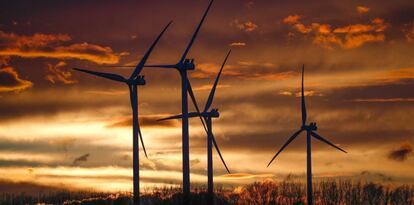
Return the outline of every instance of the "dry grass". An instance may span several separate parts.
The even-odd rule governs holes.
[[[314,184],[314,194],[315,204],[326,205],[342,204],[357,205],[414,205],[414,186],[403,185],[392,188],[391,187],[373,183],[354,183],[350,181],[322,181]],[[220,189],[216,190],[216,205],[255,205],[304,204],[306,203],[306,185],[297,182],[285,181],[277,183],[270,181],[264,181],[251,184],[232,190],[228,190]],[[131,198],[129,193],[112,194],[88,192],[65,192],[53,193],[51,192],[47,194],[40,194],[37,196],[31,196],[23,194],[17,195],[13,195],[5,194],[1,195],[0,204],[31,204],[42,203],[46,204],[87,205],[123,205],[132,204]],[[181,204],[181,190],[178,188],[156,188],[142,195],[142,205],[176,205]],[[193,190],[191,197],[191,204],[204,205],[206,200],[206,193],[204,187],[199,187]]]

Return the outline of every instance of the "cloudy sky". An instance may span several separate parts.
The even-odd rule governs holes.
[[[413,129],[414,100],[414,2],[405,0],[325,1],[216,0],[189,56],[195,59],[197,69],[189,73],[199,105],[203,106],[214,78],[228,50],[233,50],[225,69],[212,107],[218,107],[222,115],[213,122],[217,141],[233,175],[228,175],[214,152],[216,183],[238,185],[268,178],[280,180],[290,174],[303,178],[306,170],[305,137],[301,136],[267,169],[267,163],[286,140],[300,125],[300,100],[297,95],[300,88],[300,66],[305,63],[306,74],[305,79],[309,121],[317,121],[320,134],[348,151],[346,155],[317,141],[313,141],[313,177],[343,177],[355,179],[365,178],[390,183],[414,183]],[[155,37],[170,20],[174,20],[147,63],[173,63],[177,61],[207,5],[207,0],[188,0],[166,1],[158,0],[120,1],[14,1],[6,0],[0,2],[0,184],[25,182],[41,186],[93,189],[108,191],[132,190],[132,143],[129,99],[126,86],[74,72],[70,68],[79,67],[129,76],[131,69],[104,67],[108,65],[134,65],[141,57]],[[149,159],[141,158],[141,182],[148,187],[181,184],[181,121],[159,123],[155,119],[180,112],[180,86],[178,72],[171,70],[147,68],[142,71],[148,85],[139,88],[140,121]],[[199,120],[190,120],[190,141],[191,179],[193,183],[206,183],[206,137]]]

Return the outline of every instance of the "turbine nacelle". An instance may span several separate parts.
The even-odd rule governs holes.
[[[209,117],[216,118],[218,118],[220,115],[219,111],[217,110],[219,109],[212,109],[209,113]]]
[[[312,131],[316,131],[317,129],[316,123],[314,122],[312,122],[308,125],[304,125],[302,126],[302,130]]]
[[[141,75],[140,75],[135,78],[137,79],[129,80],[128,81],[129,84],[140,85],[145,85],[146,83],[145,76]]]
[[[182,67],[186,70],[195,70],[195,68],[194,59],[185,59],[182,65]]]

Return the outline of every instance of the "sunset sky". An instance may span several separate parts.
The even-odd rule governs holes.
[[[327,1],[216,0],[189,55],[196,63],[196,69],[189,74],[199,105],[203,107],[216,74],[228,50],[233,49],[224,71],[212,107],[219,108],[220,118],[213,121],[216,140],[233,175],[228,175],[214,150],[215,183],[236,186],[267,179],[282,180],[290,174],[304,180],[306,169],[306,142],[304,134],[291,144],[268,169],[266,165],[291,134],[300,127],[300,67],[305,64],[305,81],[309,122],[317,121],[318,133],[347,150],[347,155],[317,141],[313,141],[313,172],[315,178],[332,177],[373,180],[391,184],[414,183],[414,1],[407,0]],[[124,1],[80,0],[64,1],[42,0],[38,1],[0,0],[0,188],[10,183],[21,182],[44,186],[109,191],[130,191],[132,187],[132,133],[128,90],[126,86],[72,71],[76,67],[130,76],[132,69],[104,67],[108,65],[135,65],[161,30],[169,21],[173,22],[148,60],[148,64],[177,62],[208,3],[208,0],[180,0],[170,1],[154,0]],[[139,87],[139,117],[149,159],[145,159],[141,150],[141,182],[144,187],[181,185],[181,120],[159,123],[156,119],[181,112],[180,78],[176,70],[145,68],[141,74],[146,76],[147,85]],[[206,135],[199,120],[191,119],[190,126],[191,183],[206,184]]]

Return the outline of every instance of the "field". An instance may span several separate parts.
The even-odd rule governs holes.
[[[314,195],[315,203],[323,205],[338,204],[367,205],[385,205],[389,204],[404,205],[410,205],[414,204],[414,186],[402,185],[392,187],[374,183],[366,183],[346,181],[322,181],[314,184]],[[301,183],[284,181],[280,182],[265,181],[251,184],[231,190],[220,189],[216,190],[216,205],[249,205],[258,204],[262,205],[295,204],[305,204],[306,200],[305,185]],[[37,195],[13,194],[8,194],[4,193],[1,195],[0,204],[48,204],[85,205],[123,205],[132,204],[131,198],[129,193],[120,193],[116,194],[87,192],[73,192],[64,191],[58,192],[41,193]],[[181,198],[180,189],[164,187],[165,188],[157,188],[149,192],[142,194],[142,205],[179,205]],[[205,204],[206,193],[203,187],[195,188],[191,197],[192,203],[201,205]]]

